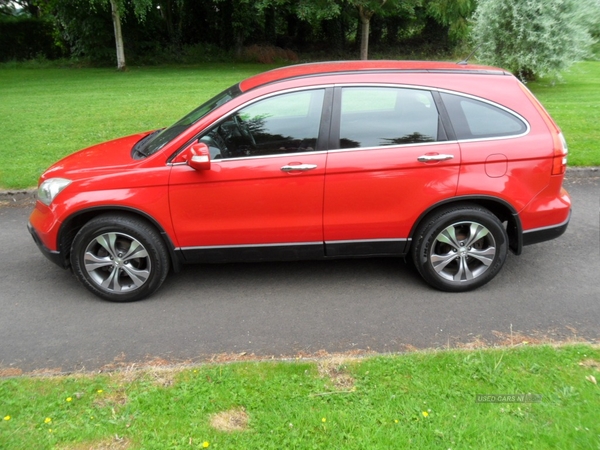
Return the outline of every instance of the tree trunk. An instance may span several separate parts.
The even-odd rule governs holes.
[[[360,55],[360,60],[367,60],[368,58],[369,35],[370,27],[370,22],[373,12],[365,10],[362,6],[359,6],[359,12],[361,23],[361,32]]]
[[[111,8],[115,37],[117,60],[117,69],[120,71],[126,71],[126,66],[123,41],[121,27],[120,16],[117,1],[119,0],[110,0]]]

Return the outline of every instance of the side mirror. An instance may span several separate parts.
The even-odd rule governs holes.
[[[187,160],[187,164],[191,167],[196,170],[210,170],[211,166],[209,147],[204,143],[199,142],[191,146],[189,150],[190,156]]]

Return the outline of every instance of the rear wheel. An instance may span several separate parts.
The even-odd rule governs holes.
[[[462,205],[444,209],[427,218],[418,230],[413,241],[412,258],[421,276],[431,285],[441,290],[455,292],[467,291],[482,286],[496,276],[502,267],[506,258],[508,246],[507,233],[498,218],[486,209],[473,205]]]
[[[90,221],[80,229],[73,242],[71,250],[71,265],[76,276],[86,288],[101,298],[112,301],[123,302],[140,300],[152,294],[160,287],[167,275],[169,266],[168,252],[163,241],[157,231],[151,225],[136,218],[128,216],[111,215],[100,216]]]

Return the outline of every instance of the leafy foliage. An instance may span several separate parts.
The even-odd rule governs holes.
[[[10,20],[0,20],[0,61],[33,59],[38,57],[50,59],[60,56],[60,48],[55,45],[53,38],[53,25],[50,21],[31,17],[15,17]]]
[[[430,0],[427,4],[427,10],[430,15],[440,23],[449,27],[448,33],[452,39],[463,39],[467,37],[469,32],[469,28],[468,23],[476,8],[476,0]]]
[[[505,67],[527,81],[546,75],[555,75],[588,56],[590,48],[594,41],[591,35],[592,27],[597,27],[600,20],[600,6],[597,0],[496,0],[480,0],[474,18],[473,40],[478,49],[477,54],[481,62]]]

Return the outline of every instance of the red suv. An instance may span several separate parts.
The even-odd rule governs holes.
[[[509,249],[519,255],[525,245],[555,238],[564,233],[570,218],[571,200],[562,186],[566,165],[567,146],[558,127],[528,89],[509,73],[494,67],[432,62],[353,61],[298,65],[265,72],[240,82],[198,107],[169,128],[130,136],[84,149],[56,163],[41,176],[37,204],[30,218],[29,231],[44,254],[63,268],[70,267],[83,285],[96,295],[112,301],[136,301],[157,291],[171,269],[177,271],[183,263],[319,259],[374,256],[410,256],[425,281],[444,291],[467,291],[487,283],[500,271]]]

